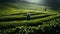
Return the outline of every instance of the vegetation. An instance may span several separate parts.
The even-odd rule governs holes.
[[[0,10],[1,14],[0,12],[0,34],[50,34],[48,33],[54,34],[58,34],[60,31],[60,13],[56,11],[50,10],[47,9],[47,11],[43,10],[39,9],[41,10],[37,9],[35,10],[27,9],[23,8],[25,9],[18,9],[10,8],[10,10],[5,9],[7,10]],[[27,20],[26,18],[26,14],[28,11],[31,15],[31,20]],[[2,11],[2,12],[1,13],[1,11]]]

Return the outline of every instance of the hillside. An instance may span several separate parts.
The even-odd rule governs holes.
[[[41,34],[39,33],[44,34],[52,33],[53,34],[57,33],[58,34],[60,31],[60,15],[59,10],[55,11],[50,9],[52,7],[45,6],[43,6],[30,4],[23,5],[25,4],[19,4],[21,5],[17,5],[16,4],[17,8],[10,8],[2,10],[0,10],[0,33],[5,34]],[[26,14],[28,11],[31,15],[31,20],[27,20],[26,18]],[[44,10],[47,9],[46,11]],[[15,5],[15,4],[14,3],[14,5]],[[54,33],[54,32],[55,32],[56,33]]]

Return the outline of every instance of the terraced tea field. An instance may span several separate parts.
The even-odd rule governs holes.
[[[13,13],[7,13],[6,15],[2,15],[2,16],[0,16],[0,33],[2,33],[2,34],[40,34],[41,33],[41,34],[47,34],[51,32],[52,34],[54,34],[55,31],[56,31],[56,33],[59,33],[60,32],[59,28],[60,28],[60,14],[58,12],[49,12],[49,11],[31,11],[29,10],[29,11],[23,11],[21,12],[19,11],[18,13],[15,13],[13,12]],[[27,16],[26,15],[27,12],[29,12],[31,14],[31,20],[28,20],[26,19]],[[57,30],[58,30],[58,32],[56,31],[56,28],[58,28]],[[59,26],[59,28],[58,27]],[[49,30],[47,31],[47,30]],[[58,25],[58,26],[57,26]],[[52,31],[52,32],[51,31]]]

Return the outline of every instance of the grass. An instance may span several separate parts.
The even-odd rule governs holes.
[[[32,33],[33,30],[33,34],[35,30],[39,30],[40,29],[43,30],[46,26],[51,27],[60,23],[60,16],[58,12],[55,12],[53,11],[53,12],[50,12],[50,11],[37,11],[37,10],[36,11],[35,10],[23,10],[21,9],[20,11],[17,11],[17,10],[14,11],[13,12],[12,11],[7,13],[7,12],[4,12],[2,13],[3,15],[1,15],[1,17],[0,17],[0,32],[4,32],[5,31],[6,34],[9,34],[10,33],[10,34],[15,32],[17,34],[19,33],[16,31],[17,28],[19,29],[18,31],[20,31],[21,28],[21,31],[23,31],[22,28],[25,29],[24,31],[25,32],[25,30],[27,31],[30,31]],[[26,14],[28,12],[31,14],[31,20],[26,20]],[[29,30],[30,27],[32,30]],[[26,30],[26,27],[28,30]],[[34,29],[36,29],[34,30]],[[28,33],[28,32],[27,32]],[[37,33],[37,32],[36,33]]]

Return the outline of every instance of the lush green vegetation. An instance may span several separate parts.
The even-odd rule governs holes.
[[[58,34],[60,31],[60,16],[59,12],[51,10],[47,10],[47,11],[36,9],[37,10],[24,9],[15,9],[11,8],[10,10],[5,9],[7,10],[0,10],[1,14],[0,12],[0,34],[2,33],[3,34],[41,34],[39,33],[43,34],[47,34],[49,33],[53,34],[57,33]],[[31,20],[27,20],[26,18],[26,14],[28,11],[31,15]],[[2,11],[2,12],[1,13],[1,11]]]

